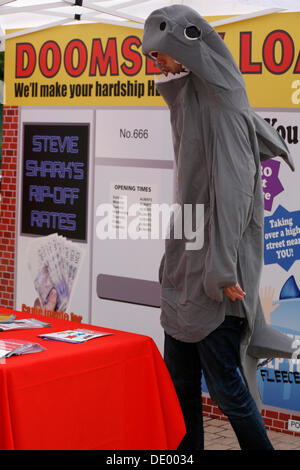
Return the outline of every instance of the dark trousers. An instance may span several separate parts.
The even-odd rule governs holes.
[[[189,450],[204,450],[204,439],[201,388],[201,378],[203,372],[209,393],[212,399],[220,409],[228,418],[234,430],[242,450],[274,450],[267,436],[262,417],[243,379],[239,369],[240,361],[239,348],[244,326],[244,320],[234,316],[226,316],[223,323],[203,340],[196,343],[185,343],[177,340],[165,333],[165,341],[164,358],[174,384],[184,416],[187,432],[178,449],[182,451]]]

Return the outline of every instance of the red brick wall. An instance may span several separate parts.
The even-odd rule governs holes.
[[[16,218],[16,189],[17,167],[17,144],[18,122],[18,107],[9,107],[3,106],[3,127],[2,150],[2,175],[1,196],[0,219],[0,306],[4,307],[13,308],[14,304],[15,257],[15,240]]]
[[[295,416],[288,412],[280,412],[280,410],[262,409],[262,414],[266,427],[266,429],[293,435],[295,436],[299,436],[299,433],[293,432],[288,430],[288,420],[291,419],[296,420],[300,420],[300,416]],[[209,396],[203,396],[203,414],[212,418],[223,420],[228,420],[228,418],[224,415],[210,398]]]

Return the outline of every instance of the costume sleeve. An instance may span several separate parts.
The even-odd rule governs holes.
[[[245,121],[238,115],[229,114],[218,116],[215,129],[210,147],[212,154],[212,165],[210,187],[209,232],[208,248],[205,261],[204,282],[205,293],[214,300],[223,302],[223,288],[233,286],[238,282],[237,273],[237,264],[239,243],[251,217],[256,168]]]
[[[162,284],[163,273],[165,260],[165,253],[162,257],[160,264],[159,269],[158,275],[159,283]]]

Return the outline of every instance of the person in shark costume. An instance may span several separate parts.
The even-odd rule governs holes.
[[[159,270],[161,286],[161,323],[165,331],[165,359],[175,386],[186,422],[187,433],[181,444],[180,449],[203,449],[203,422],[201,404],[201,375],[203,371],[211,397],[228,417],[236,433],[242,449],[272,449],[264,428],[259,409],[261,405],[256,372],[259,358],[291,357],[293,351],[290,338],[266,324],[259,297],[260,276],[263,260],[264,210],[260,162],[279,155],[294,171],[294,166],[286,144],[276,131],[251,110],[242,76],[229,50],[217,32],[195,10],[183,5],[172,5],[152,12],[145,22],[143,41],[143,53],[154,60],[165,76],[157,80],[157,88],[169,107],[173,139],[175,162],[175,202],[183,208],[185,204],[204,205],[204,242],[201,249],[186,249],[187,238],[171,237],[165,241],[165,253]],[[232,378],[231,389],[224,390],[223,377]],[[176,217],[171,222],[171,234]]]

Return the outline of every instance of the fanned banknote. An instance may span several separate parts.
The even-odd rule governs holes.
[[[83,258],[83,249],[77,244],[57,234],[53,234],[39,238],[33,240],[28,248],[27,255],[27,263],[41,306],[51,310],[61,310],[66,311],[70,301],[72,292],[77,279],[79,271]]]

